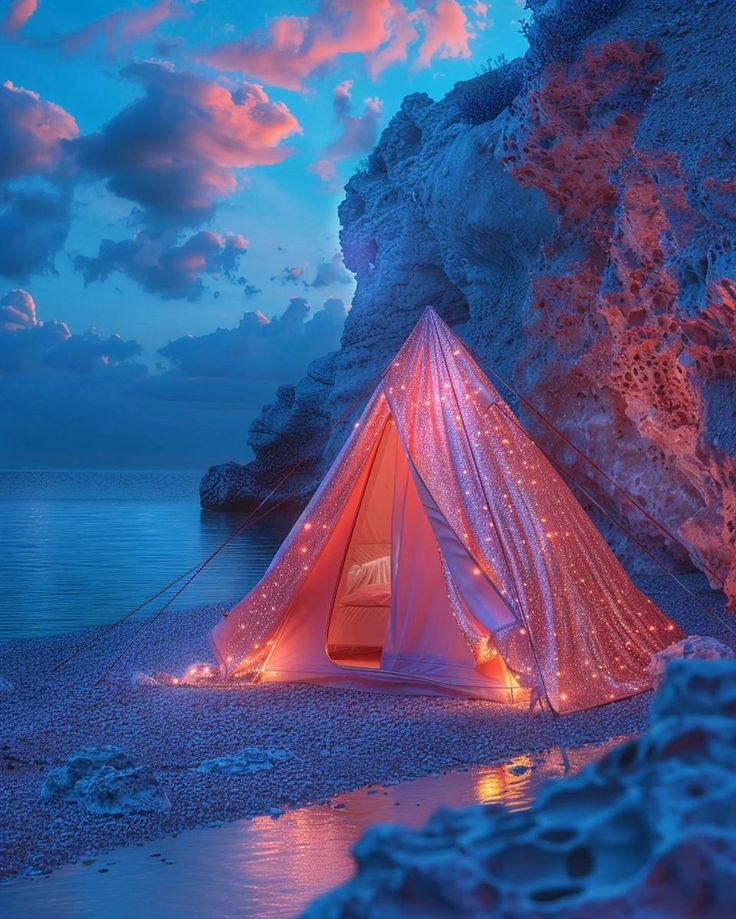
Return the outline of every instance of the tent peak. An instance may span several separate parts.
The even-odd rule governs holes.
[[[432,305],[427,305],[423,311],[415,326],[415,330],[431,327],[435,329],[442,328],[451,331],[449,326]]]

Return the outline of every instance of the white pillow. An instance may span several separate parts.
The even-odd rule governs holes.
[[[364,586],[376,584],[390,584],[391,576],[391,559],[390,554],[365,563],[352,565],[348,572],[346,591],[350,593]]]

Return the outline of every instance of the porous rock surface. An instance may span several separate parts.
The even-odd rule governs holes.
[[[671,645],[652,655],[648,670],[652,683],[653,688],[659,688],[666,676],[669,667],[672,662],[679,659],[696,660],[717,660],[726,659],[731,660],[736,657],[732,649],[711,636],[704,636],[690,635],[684,639]]]
[[[529,53],[498,76],[486,74],[458,86],[438,103],[421,94],[409,96],[384,132],[364,171],[351,178],[340,211],[344,259],[359,281],[339,352],[316,362],[297,387],[284,387],[252,427],[249,440],[257,459],[245,467],[232,464],[209,471],[202,484],[202,502],[209,507],[251,506],[264,498],[295,463],[302,463],[278,494],[302,503],[338,450],[378,376],[429,303],[454,326],[478,354],[692,553],[715,585],[736,596],[736,349],[736,143],[729,114],[736,111],[733,46],[736,42],[736,4],[706,0],[534,0]],[[538,442],[650,548],[685,559],[683,552],[528,408],[511,399]]]
[[[49,772],[41,788],[41,798],[46,801],[67,801],[78,802],[91,814],[121,816],[133,814],[166,812],[170,807],[170,803],[157,778],[149,767],[136,764],[125,752],[113,746],[83,748],[80,753],[72,755],[65,764]]]
[[[278,748],[269,748],[250,746],[236,753],[204,760],[197,769],[204,773],[220,773],[226,775],[244,775],[273,769],[278,764],[287,761],[292,755],[289,751]]]
[[[527,812],[511,812],[500,804],[439,811],[420,832],[386,825],[370,829],[355,849],[358,874],[348,885],[314,904],[304,915],[310,919],[390,919],[412,915],[425,917],[514,917],[518,919],[547,916],[581,919],[596,915],[608,919],[638,916],[731,916],[736,885],[736,663],[729,661],[676,661],[652,706],[649,729],[643,736],[617,748],[573,778],[551,782]]]

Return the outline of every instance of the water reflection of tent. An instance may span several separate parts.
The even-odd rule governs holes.
[[[418,694],[451,694],[510,702],[534,692],[546,697],[556,711],[579,710],[647,690],[646,668],[651,653],[682,637],[678,629],[634,587],[608,546],[547,459],[529,437],[458,338],[433,311],[428,309],[383,377],[346,444],[261,581],[210,634],[224,674],[253,676],[266,681],[308,681],[327,685]]]

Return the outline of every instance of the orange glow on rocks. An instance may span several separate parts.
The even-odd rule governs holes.
[[[549,65],[515,103],[516,112],[503,139],[503,163],[520,184],[542,190],[559,217],[558,228],[544,255],[548,267],[536,276],[525,332],[528,347],[516,373],[519,389],[547,417],[714,572],[711,583],[736,598],[736,464],[709,430],[709,405],[717,388],[731,385],[736,373],[736,282],[730,274],[733,260],[728,241],[709,249],[706,257],[696,258],[698,236],[718,216],[734,212],[736,178],[708,178],[699,187],[700,175],[687,170],[675,152],[636,142],[662,76],[653,42],[617,41],[585,50],[577,62]],[[662,545],[662,534],[626,503],[582,460],[573,458],[571,476],[593,486],[597,495],[628,517],[631,528],[650,546]],[[544,424],[530,417],[535,435],[547,452],[562,459],[563,444]]]

